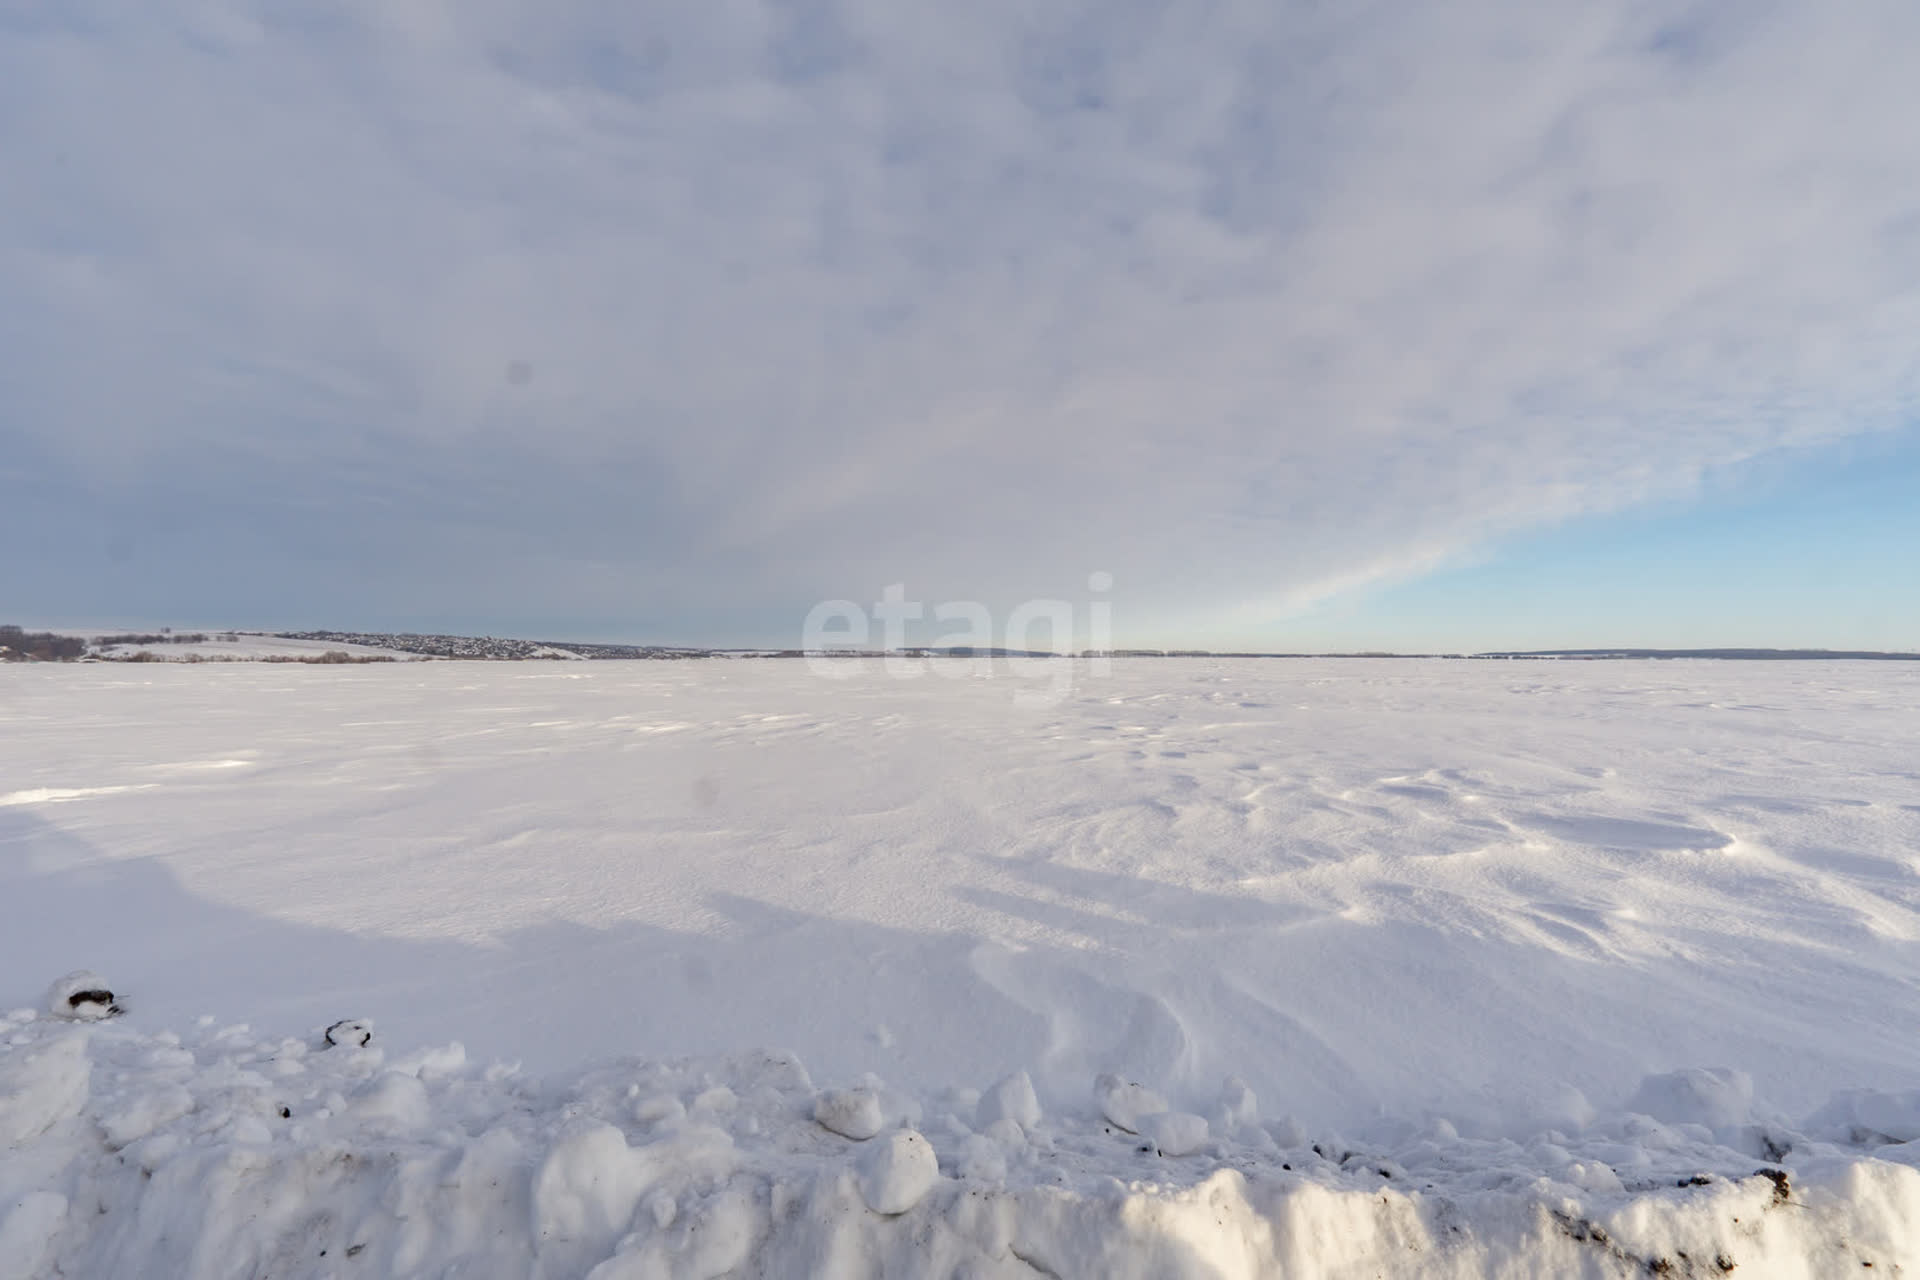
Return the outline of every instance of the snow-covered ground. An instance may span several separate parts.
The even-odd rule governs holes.
[[[19,667],[0,670],[0,1006],[42,1006],[46,983],[82,965],[104,973],[127,1012],[99,1024],[19,1014],[0,1033],[0,1275],[198,1274],[725,1275],[1388,1275],[1876,1275],[1919,1265],[1920,947],[1920,667],[1893,663],[1139,661],[1079,676],[1064,702],[1016,699],[1014,676],[821,679],[799,661],[375,666]],[[373,1020],[371,1046],[322,1048],[321,1028],[345,1017]]]
[[[185,643],[127,644],[105,646],[98,651],[101,657],[123,659],[144,651],[157,659],[174,662],[201,661],[263,661],[269,659],[316,659],[329,652],[341,652],[355,658],[385,658],[397,661],[418,661],[417,655],[365,645],[285,638],[261,633],[237,632],[209,632],[206,639]],[[101,633],[89,632],[84,634],[90,638]]]

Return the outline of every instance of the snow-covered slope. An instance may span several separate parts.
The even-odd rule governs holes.
[[[15,1024],[0,1067],[27,1101],[0,1169],[0,1256],[39,1248],[73,1275],[141,1248],[153,1221],[288,1255],[290,1275],[342,1267],[293,1254],[331,1232],[376,1252],[380,1272],[518,1274],[578,1274],[627,1245],[611,1274],[724,1274],[731,1239],[768,1275],[829,1256],[902,1274],[888,1259],[950,1260],[943,1274],[1155,1274],[1262,1274],[1258,1261],[1292,1260],[1290,1275],[1632,1273],[1654,1264],[1767,1275],[1920,1263],[1920,1176],[1906,1166],[1919,1080],[1920,673],[1873,664],[1144,661],[1080,677],[1066,701],[1035,706],[1012,677],[821,680],[796,661],[494,666],[19,668],[0,670],[0,1005],[35,1003],[47,980],[83,964],[110,975],[127,1015],[86,1029],[44,1017]],[[904,1122],[926,1136],[941,1175],[901,1218],[873,1213],[870,1147]],[[884,1132],[860,1143],[818,1123],[816,1093],[869,1084]],[[397,1084],[371,1050],[308,1049],[315,1027],[368,1016],[412,1084]],[[34,1084],[91,1065],[84,1095]],[[165,1118],[125,1147],[122,1110]],[[835,1098],[819,1114],[866,1119],[864,1102]],[[722,1084],[738,1105],[695,1105]],[[462,1040],[474,1066],[433,1047]]]
[[[418,661],[417,655],[367,645],[291,638],[251,632],[206,633],[206,638],[188,643],[118,644],[106,646],[99,650],[101,657],[124,659],[139,653],[151,654],[154,659],[172,662],[213,661],[315,660],[330,652],[343,653],[355,659],[390,659],[396,661]]]

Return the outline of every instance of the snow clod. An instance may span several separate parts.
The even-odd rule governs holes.
[[[1689,1068],[1644,1078],[1628,1108],[1668,1124],[1700,1124],[1716,1130],[1747,1123],[1753,1106],[1754,1090],[1752,1078],[1745,1072],[1723,1068]]]
[[[896,1215],[908,1211],[922,1200],[938,1179],[938,1164],[933,1148],[926,1138],[914,1130],[902,1129],[894,1131],[862,1152],[858,1166],[857,1181],[861,1197],[874,1212],[885,1215]]]
[[[869,1088],[824,1091],[816,1097],[813,1112],[814,1120],[831,1131],[857,1141],[869,1140],[881,1131],[884,1119],[878,1096]]]
[[[1139,1134],[1151,1142],[1161,1155],[1174,1157],[1192,1154],[1206,1144],[1209,1138],[1209,1125],[1204,1117],[1184,1112],[1164,1111],[1139,1118]]]
[[[350,1103],[349,1114],[360,1124],[378,1132],[399,1133],[425,1129],[431,1121],[432,1109],[428,1090],[417,1077],[397,1071],[386,1071],[356,1091]]]
[[[971,1134],[963,1140],[957,1164],[957,1172],[962,1178],[998,1187],[1004,1184],[1008,1173],[1008,1158],[1002,1147],[990,1138],[979,1134]]]
[[[97,1021],[119,1014],[124,1010],[117,1004],[114,993],[103,978],[91,971],[78,970],[52,983],[47,994],[47,1009],[53,1016],[80,1021]]]
[[[982,1135],[1010,1152],[1019,1150],[1027,1145],[1026,1133],[1018,1124],[1010,1119],[1003,1118],[987,1126]]]
[[[1161,1095],[1137,1083],[1126,1081],[1112,1074],[1102,1074],[1095,1079],[1094,1096],[1101,1113],[1110,1123],[1129,1133],[1138,1133],[1142,1117],[1167,1111],[1169,1106]]]
[[[370,1043],[372,1032],[372,1021],[364,1019],[347,1019],[336,1022],[325,1030],[325,1038],[327,1045],[335,1047],[363,1047]]]
[[[679,1098],[670,1094],[648,1096],[635,1103],[632,1112],[633,1117],[638,1123],[651,1127],[676,1124],[686,1118],[686,1108]]]
[[[1039,1123],[1042,1113],[1032,1082],[1026,1071],[1020,1070],[1002,1079],[982,1095],[976,1107],[976,1128],[986,1130],[997,1121],[1004,1119],[1019,1125],[1024,1130],[1029,1130]]]
[[[1255,1124],[1258,1120],[1258,1107],[1256,1095],[1246,1082],[1237,1076],[1228,1076],[1223,1083],[1219,1104],[1220,1117],[1223,1129],[1230,1134],[1244,1126]]]

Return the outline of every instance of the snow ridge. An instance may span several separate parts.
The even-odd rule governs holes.
[[[820,1091],[794,1055],[772,1052],[669,1063],[627,1060],[554,1081],[468,1060],[459,1044],[390,1059],[377,1044],[256,1036],[245,1025],[158,1034],[19,1011],[0,1023],[0,1278],[71,1275],[591,1277],[595,1280],[738,1276],[900,1277],[1609,1276],[1821,1276],[1920,1265],[1920,1156],[1893,1135],[1920,1133],[1920,1096],[1844,1093],[1801,1129],[1756,1120],[1750,1080],[1706,1069],[1649,1078],[1634,1104],[1651,1107],[1523,1142],[1461,1138],[1444,1119],[1403,1126],[1398,1137],[1355,1147],[1286,1119],[1263,1124],[1245,1084],[1229,1081],[1209,1134],[1178,1157],[1100,1115],[1124,1098],[1141,1132],[1207,1130],[1205,1118],[1158,1111],[1150,1089],[1104,1079],[1083,1105],[1045,1114],[1023,1073],[988,1088],[908,1097],[871,1078]],[[880,1117],[875,1137],[850,1139],[820,1121]]]

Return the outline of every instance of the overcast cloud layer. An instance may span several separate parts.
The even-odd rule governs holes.
[[[362,3],[71,3],[0,10],[0,527],[18,548],[5,595],[41,612],[198,611],[201,617],[588,619],[682,637],[774,639],[821,597],[872,599],[891,581],[924,600],[1084,594],[1089,571],[1113,571],[1122,637],[1277,638],[1289,613],[1336,590],[1413,573],[1499,533],[1686,490],[1707,467],[1898,424],[1920,403],[1920,7],[1904,0],[1845,3],[1165,3],[366,0]]]

